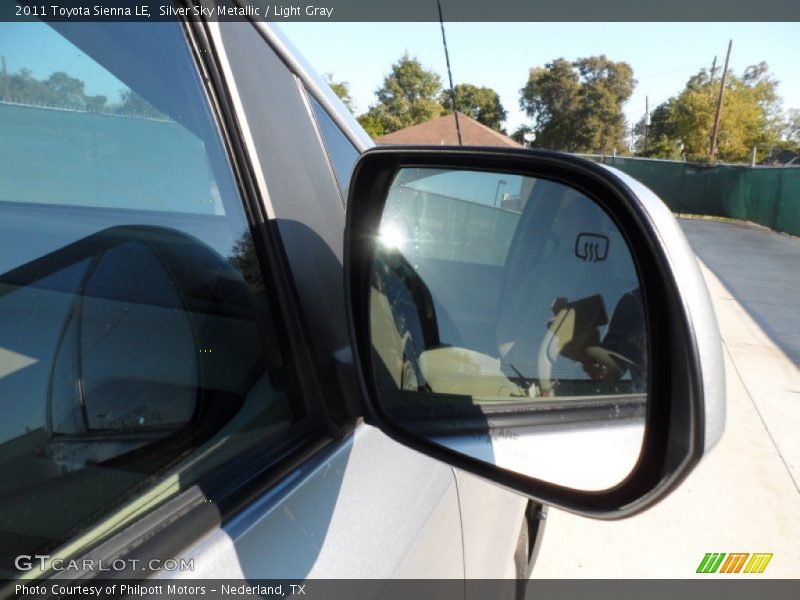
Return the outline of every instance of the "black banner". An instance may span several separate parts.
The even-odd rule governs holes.
[[[303,2],[273,2],[266,0],[226,0],[215,2],[164,0],[4,0],[0,5],[0,21],[163,21],[180,17],[216,21],[227,20],[375,22],[421,22],[439,20],[435,0],[307,0]],[[681,22],[714,21],[800,21],[800,2],[796,0],[762,0],[756,3],[725,0],[670,0],[666,2],[648,2],[640,0],[561,0],[557,1],[485,0],[441,0],[445,19],[451,22],[543,22],[676,21]]]
[[[193,598],[250,600],[286,598],[308,600],[485,600],[525,598],[533,600],[626,600],[676,600],[710,599],[747,600],[766,598],[773,600],[796,600],[800,593],[800,580],[764,580],[749,576],[723,579],[711,574],[704,580],[531,580],[521,587],[516,580],[392,580],[380,579],[358,580],[144,580],[132,581],[108,579],[79,581],[62,579],[53,579],[36,583],[0,582],[0,597],[14,597],[41,600],[53,598],[75,600],[87,598],[112,598],[178,600]]]

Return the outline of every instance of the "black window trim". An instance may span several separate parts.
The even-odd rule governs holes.
[[[353,115],[348,112],[343,114],[341,109],[343,105],[324,79],[316,73],[302,56],[298,54],[288,37],[272,23],[262,19],[250,18],[249,20],[261,36],[270,46],[277,56],[300,81],[308,91],[311,96],[315,98],[359,154],[375,145]]]
[[[305,335],[296,309],[297,301],[280,239],[266,208],[268,201],[260,196],[255,178],[252,161],[239,128],[229,87],[218,67],[216,54],[222,50],[214,47],[206,24],[200,21],[182,22],[187,42],[205,83],[210,108],[214,116],[241,199],[268,292],[271,307],[275,313],[278,339],[287,342],[285,350],[291,357],[307,417],[325,422],[323,399]]]
[[[339,192],[340,199],[344,208],[346,205],[346,190],[343,190],[335,171],[333,160],[330,150],[323,134],[321,126],[318,120],[311,102],[315,100],[301,80],[296,74],[292,74],[294,78],[304,102],[308,117],[313,125],[319,144],[323,149],[326,157],[326,161],[331,179]],[[326,110],[321,105],[320,105],[321,110]]]
[[[319,449],[335,438],[335,428],[326,415],[324,399],[302,324],[296,308],[298,302],[280,239],[267,212],[265,199],[260,196],[254,175],[253,158],[249,155],[237,120],[229,82],[225,81],[218,64],[219,55],[225,49],[215,48],[206,22],[182,20],[182,24],[187,43],[204,82],[209,106],[220,134],[245,211],[273,313],[277,339],[281,342],[281,350],[291,356],[290,367],[298,397],[291,398],[302,403],[305,417],[278,436],[269,438],[227,461],[199,480],[197,486],[209,486],[210,500],[218,506],[223,522],[241,510],[253,496],[253,489],[262,491],[277,482],[270,474],[281,473],[285,476],[298,464],[297,460],[306,460],[310,449]],[[275,453],[273,446],[279,438],[292,451]],[[205,532],[198,531],[196,538]]]
[[[227,62],[227,54],[221,37],[218,45],[210,28],[220,24],[194,19],[190,21],[183,20],[187,38],[207,86],[211,108],[215,115],[231,164],[252,228],[253,239],[260,263],[270,271],[265,274],[277,296],[276,306],[281,312],[281,322],[290,328],[286,334],[297,368],[303,375],[300,379],[309,415],[322,422],[335,437],[341,437],[352,429],[352,422],[343,427],[332,417],[320,383],[321,374],[315,369],[311,351],[312,343],[300,310],[301,304],[277,224],[269,213],[273,211],[271,200],[259,191],[254,162],[258,160],[256,149],[250,150],[236,114],[234,97],[240,97],[235,80],[227,81],[220,66],[223,57]],[[264,44],[273,51],[272,42],[260,36]],[[340,382],[325,380],[327,386],[338,386]],[[258,30],[256,23],[247,21],[248,25]]]

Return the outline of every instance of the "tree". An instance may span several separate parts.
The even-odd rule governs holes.
[[[103,95],[97,95],[93,96],[85,96],[85,103],[86,109],[90,111],[97,112],[107,109],[107,97]]]
[[[575,151],[579,148],[575,118],[579,110],[579,101],[580,83],[578,75],[571,63],[560,57],[544,67],[536,67],[530,70],[528,81],[521,91],[520,107],[534,120],[534,129],[537,134],[536,146]]]
[[[86,105],[85,83],[79,79],[69,76],[66,72],[59,71],[50,75],[48,79],[43,82],[43,88],[46,98],[46,104],[56,105],[78,109],[84,109]]]
[[[72,109],[98,111],[106,108],[107,97],[102,95],[92,96],[87,95],[85,91],[85,83],[81,80],[73,77],[62,71],[53,72],[46,80],[36,79],[30,70],[23,68],[17,72],[7,76],[3,90],[9,100],[26,104],[53,106]]]
[[[528,82],[520,91],[520,106],[534,121],[533,128],[537,136],[534,146],[574,152],[610,152],[625,145],[626,126],[622,107],[632,94],[635,84],[632,68],[627,63],[610,61],[605,55],[579,59],[572,63],[560,57],[544,66],[530,69]]]
[[[324,76],[326,81],[332,90],[342,101],[351,113],[355,113],[354,103],[350,93],[349,82],[344,81],[340,82],[335,81],[332,74],[329,73]]]
[[[229,262],[239,271],[255,293],[262,294],[265,289],[262,272],[251,233],[247,230],[236,241],[232,249],[232,253],[228,258]]]
[[[87,95],[85,88],[85,82],[62,71],[53,72],[47,79],[41,80],[35,78],[30,70],[24,68],[7,76],[2,91],[10,101],[26,104],[40,105],[94,112],[102,111],[125,115],[164,119],[168,118],[140,95],[129,89],[121,90],[119,102],[109,105],[107,95]]]
[[[778,142],[786,127],[781,111],[781,103],[776,91],[777,82],[770,74],[767,64],[762,62],[748,67],[741,76],[729,72],[725,90],[718,136],[718,159],[731,162],[748,160],[753,147],[759,148],[765,153]],[[681,93],[661,104],[653,111],[648,136],[653,142],[645,153],[640,134],[636,149],[648,156],[675,158],[676,148],[683,143],[683,153],[689,160],[710,161],[710,141],[719,93],[719,79],[712,79],[708,71],[703,69],[689,79]],[[634,130],[639,134],[643,133],[642,121]]]
[[[370,112],[368,112],[357,117],[358,122],[371,138],[375,139],[385,134],[385,131],[383,125],[380,119]]]
[[[165,116],[146,100],[142,96],[131,90],[125,90],[120,93],[121,99],[121,104],[116,108],[116,112],[135,116],[153,118],[165,118]]]
[[[524,136],[529,133],[533,133],[533,129],[529,126],[525,125],[521,125],[510,135],[511,139],[524,146],[527,146],[528,142],[525,140]]]
[[[432,71],[426,70],[416,58],[412,58],[406,53],[397,62],[392,65],[391,72],[385,77],[382,85],[375,93],[378,101],[359,120],[370,125],[374,131],[381,131],[381,135],[421,123],[442,115],[445,111],[438,99],[442,87],[439,75]]]
[[[650,124],[647,128],[647,135],[645,140],[645,115],[633,126],[634,144],[634,150],[637,155],[650,157],[669,158],[679,160],[682,155],[679,136],[675,133],[675,129],[670,117],[672,106],[670,99],[655,108],[650,114]]]
[[[505,133],[502,125],[506,118],[507,113],[503,106],[497,93],[489,87],[480,87],[470,84],[457,84],[455,88],[456,104],[460,112],[501,133]],[[453,104],[450,89],[441,91],[440,102],[447,113],[453,112]]]
[[[800,147],[800,110],[796,109],[790,109],[787,114],[785,130],[784,134],[785,140]]]
[[[5,99],[20,103],[35,104],[43,104],[46,100],[42,82],[35,78],[30,70],[26,68],[22,68],[18,72],[10,74],[7,79],[5,93],[8,97],[3,99]]]

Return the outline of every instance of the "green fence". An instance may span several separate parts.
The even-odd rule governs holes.
[[[725,217],[751,221],[776,230],[800,236],[800,168],[784,167],[755,167],[724,165],[706,165],[674,161],[604,156],[586,156],[591,159],[613,166],[639,180],[659,195],[674,212]]]

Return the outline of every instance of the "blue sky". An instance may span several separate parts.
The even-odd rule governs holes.
[[[645,96],[649,97],[651,108],[682,89],[689,77],[703,67],[710,68],[715,55],[721,68],[729,39],[734,39],[730,65],[737,74],[747,66],[765,60],[780,83],[777,91],[784,99],[784,108],[800,108],[800,23],[445,23],[454,82],[490,86],[498,92],[509,115],[507,125],[510,132],[527,119],[518,107],[519,89],[524,85],[530,67],[544,64],[557,57],[571,59],[605,53],[610,59],[631,64],[639,84],[624,110],[630,121],[637,121],[645,113]],[[363,113],[374,100],[374,93],[393,63],[406,51],[446,79],[446,68],[438,23],[293,23],[279,24],[281,29],[320,73],[332,73],[336,79],[348,81],[358,111]]]

